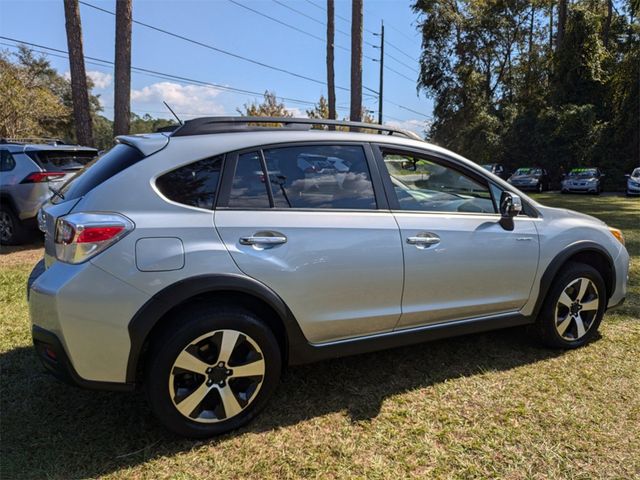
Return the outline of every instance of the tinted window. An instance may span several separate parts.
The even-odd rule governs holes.
[[[25,153],[39,164],[45,171],[66,170],[79,170],[97,156],[97,151],[66,151],[60,150],[42,151],[29,151]]]
[[[264,175],[258,151],[239,155],[229,200],[229,207],[238,208],[269,208],[270,204]]]
[[[157,179],[156,184],[161,193],[171,200],[183,204],[201,208],[212,209],[214,205],[222,166],[222,156],[216,156],[192,163],[165,174]]]
[[[319,145],[268,149],[264,151],[275,207],[282,208],[368,209],[376,209],[376,204],[372,184],[364,151],[361,146],[327,146]]]
[[[0,171],[8,171],[12,170],[15,166],[15,161],[11,153],[6,150],[0,150]]]
[[[481,183],[457,170],[434,161],[428,158],[409,153],[403,154],[384,152],[384,160],[390,175],[401,209],[408,210],[448,212],[495,213],[495,208],[488,185]]]
[[[143,154],[138,150],[125,144],[118,144],[102,156],[94,159],[88,163],[60,188],[65,200],[75,199],[83,196],[91,190],[113,176],[131,166],[144,158]],[[57,196],[53,196],[52,201],[57,203],[63,200]]]

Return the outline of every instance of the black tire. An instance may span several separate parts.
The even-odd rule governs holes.
[[[253,313],[239,308],[201,304],[179,311],[176,316],[176,322],[169,323],[176,328],[168,329],[154,342],[145,373],[145,383],[148,401],[153,412],[168,429],[182,436],[194,438],[204,438],[225,433],[243,426],[256,416],[265,406],[278,385],[281,371],[281,354],[278,342],[270,329]],[[218,330],[215,335],[207,338],[204,343],[221,334],[219,330],[228,330],[240,332],[240,340],[235,344],[242,350],[242,341],[248,337],[260,348],[264,365],[264,372],[260,386],[240,412],[228,419],[223,418],[212,423],[206,423],[189,418],[179,411],[170,393],[170,382],[176,382],[180,374],[173,376],[172,372],[181,372],[180,368],[174,371],[174,363],[185,347],[193,348],[192,342],[202,336]],[[203,397],[208,401],[218,402],[217,410],[226,414],[226,410],[216,385],[212,385],[217,391],[209,390],[213,397],[208,394]],[[187,379],[202,388],[206,382],[218,382],[206,376],[200,376],[202,382],[192,380],[199,375],[189,377],[187,372]],[[239,406],[243,397],[236,393],[233,394]],[[203,403],[197,404],[191,416],[200,408],[204,412]],[[212,352],[213,339],[206,347],[205,352]],[[234,380],[229,376],[227,388],[231,390]],[[225,368],[236,368],[231,360]],[[219,349],[212,358],[221,358]],[[196,390],[192,385],[193,390],[184,397],[183,401]],[[195,350],[199,357],[201,350]],[[216,369],[215,360],[212,366]]]
[[[580,347],[589,342],[595,337],[605,311],[607,300],[605,283],[599,272],[594,268],[586,264],[571,262],[564,267],[555,278],[548,292],[533,329],[534,334],[546,345],[555,348],[572,349]],[[560,334],[557,327],[556,310],[562,294],[571,283],[581,278],[590,280],[597,293],[598,307],[593,310],[593,316],[589,318],[588,327],[585,334],[580,337],[572,340],[564,337]],[[569,328],[576,328],[574,320],[573,323]],[[592,314],[585,309],[585,313]]]
[[[29,232],[28,230],[19,219],[11,207],[5,204],[6,205],[0,205],[0,244],[9,245],[18,245],[26,242],[29,237]]]

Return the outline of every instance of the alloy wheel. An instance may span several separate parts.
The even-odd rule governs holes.
[[[247,335],[235,330],[216,330],[200,336],[187,345],[176,358],[172,367],[169,378],[169,389],[173,405],[184,416],[194,421],[204,423],[212,423],[229,420],[239,414],[248,407],[257,396],[265,376],[265,363],[263,354],[257,343]]]
[[[599,310],[600,302],[598,291],[593,281],[587,278],[582,277],[571,281],[564,289],[561,294],[556,305],[555,324],[557,332],[563,339],[570,341],[576,341],[583,337],[589,330],[593,324]]]
[[[0,239],[3,243],[9,241],[12,237],[14,232],[13,228],[14,228],[12,220],[8,212],[4,211],[0,211]]]

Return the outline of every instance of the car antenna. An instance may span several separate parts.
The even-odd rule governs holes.
[[[184,125],[182,121],[173,110],[167,103],[166,101],[163,101],[164,104],[177,120],[180,125]]]

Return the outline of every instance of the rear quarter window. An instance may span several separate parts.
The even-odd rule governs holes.
[[[213,209],[215,202],[223,160],[223,156],[215,156],[192,163],[162,175],[156,181],[156,186],[163,195],[172,201],[186,205],[200,208]]]
[[[118,144],[102,156],[95,158],[89,162],[67,182],[61,187],[60,192],[66,201],[82,197],[90,191],[108,179],[133,165],[143,159],[144,155],[140,151],[133,147],[123,144]],[[55,195],[52,199],[53,203],[58,203],[63,200]]]

